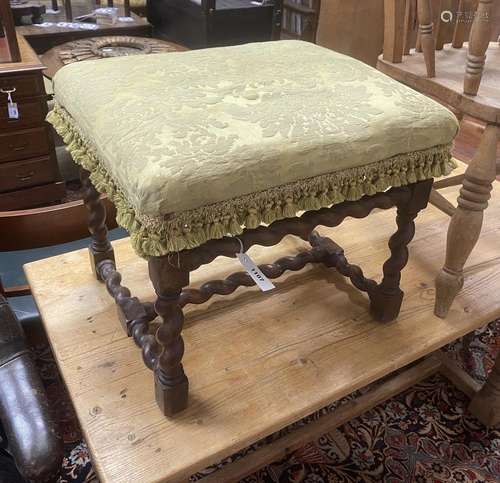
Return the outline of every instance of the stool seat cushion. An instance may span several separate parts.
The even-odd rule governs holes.
[[[448,173],[451,169],[450,146],[458,127],[455,116],[447,109],[359,61],[309,43],[297,41],[277,41],[177,53],[124,57],[76,63],[63,67],[54,78],[56,105],[48,118],[63,137],[75,161],[91,172],[91,180],[99,191],[107,193],[117,206],[119,223],[130,231],[134,246],[142,256],[156,256],[198,246],[209,239],[239,234],[244,227],[251,228],[283,218],[295,216],[298,211],[316,209]]]

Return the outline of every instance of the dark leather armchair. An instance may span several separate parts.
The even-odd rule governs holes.
[[[12,456],[19,471],[27,481],[46,482],[55,480],[60,469],[62,457],[62,442],[57,432],[55,423],[51,417],[45,392],[30,352],[25,343],[22,327],[6,299],[0,294],[0,419],[6,436],[8,451]]]
[[[5,433],[5,438],[0,435],[0,439],[7,439],[7,452],[12,456],[19,471],[26,480],[40,483],[57,481],[57,474],[60,470],[63,455],[62,440],[57,436],[56,425],[51,417],[45,392],[30,352],[25,343],[23,327],[30,336],[42,332],[40,316],[30,295],[30,289],[28,285],[3,286],[0,278],[0,423]],[[0,212],[0,247],[5,265],[0,268],[9,273],[8,266],[17,269],[25,262],[50,256],[88,246],[86,219],[87,211],[81,200],[60,205],[10,212]],[[116,227],[114,206],[105,200],[109,215],[110,227]],[[4,444],[0,441],[0,460],[8,461],[2,450]],[[11,482],[2,473],[0,467],[0,483]],[[118,230],[112,238],[124,237],[124,232]],[[22,280],[16,278],[10,282],[18,283]]]

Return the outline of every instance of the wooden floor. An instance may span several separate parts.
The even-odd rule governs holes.
[[[264,295],[255,289],[240,289],[230,297],[212,299],[206,306],[187,307],[184,366],[191,383],[189,408],[174,419],[165,419],[154,402],[152,373],[143,366],[139,351],[123,333],[113,305],[104,287],[92,279],[85,250],[29,264],[25,268],[54,351],[92,454],[94,466],[103,482],[139,482],[179,481],[214,462],[413,361],[500,316],[500,247],[500,187],[496,184],[491,208],[486,211],[484,233],[469,262],[465,286],[445,321],[433,316],[434,291],[433,280],[443,260],[447,216],[430,206],[419,218],[408,265],[403,274],[402,285],[406,295],[399,320],[388,324],[375,323],[367,314],[368,300],[334,271],[314,266],[276,281],[277,289]],[[379,277],[383,260],[388,256],[387,239],[395,228],[394,211],[378,212],[363,220],[348,220],[336,229],[319,229],[345,247],[349,258],[363,267],[368,276]],[[142,300],[152,300],[153,292],[147,276],[147,264],[132,252],[127,239],[114,243],[124,282]],[[254,247],[249,253],[260,263],[302,250],[304,243],[288,237],[275,248]],[[194,285],[240,270],[236,260],[220,259],[193,274]],[[451,200],[456,199],[457,188],[441,190]]]

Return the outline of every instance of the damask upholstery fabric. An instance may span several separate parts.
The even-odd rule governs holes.
[[[315,209],[401,185],[447,173],[450,167],[449,148],[457,130],[457,121],[450,111],[359,61],[312,44],[298,41],[277,41],[186,52],[116,58],[71,64],[60,70],[53,81],[57,106],[48,118],[64,137],[75,160],[91,172],[91,179],[99,190],[107,192],[117,205],[120,223],[131,231],[134,245],[142,256],[159,255],[199,245],[208,239],[241,232],[242,228],[294,215],[300,209]]]

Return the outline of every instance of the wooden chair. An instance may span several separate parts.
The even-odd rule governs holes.
[[[456,176],[435,182],[431,202],[452,217],[448,232],[445,264],[436,280],[436,293],[435,314],[440,317],[446,316],[454,299],[463,285],[463,268],[480,235],[484,211],[487,207],[493,182],[500,168],[496,160],[496,147],[500,137],[500,44],[491,40],[493,6],[500,8],[499,0],[460,0],[458,8],[445,11],[437,7],[450,6],[454,2],[423,0],[385,0],[385,35],[383,55],[379,58],[378,67],[381,71],[450,107],[457,115],[460,120],[466,115],[477,119],[486,125],[479,147],[463,176]],[[462,184],[456,208],[439,194],[438,189]],[[452,40],[450,44],[445,44],[443,31],[452,28]],[[473,19],[468,43],[466,41],[468,20]],[[412,27],[418,24],[418,32]]]
[[[297,39],[316,43],[316,38],[321,4],[321,0],[284,0],[283,5],[283,12],[281,36],[282,39]]]

